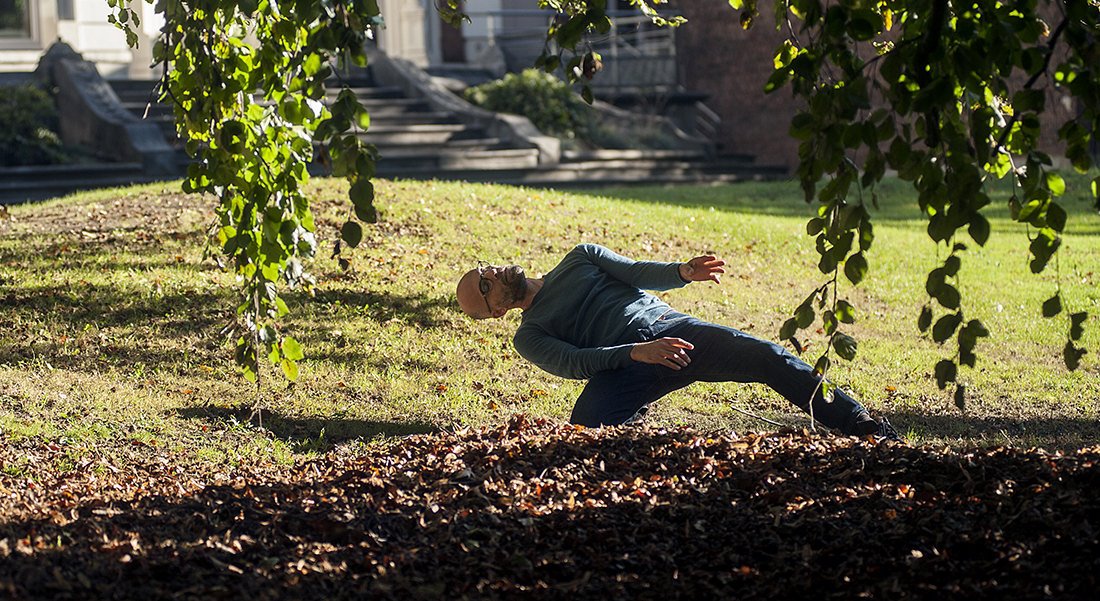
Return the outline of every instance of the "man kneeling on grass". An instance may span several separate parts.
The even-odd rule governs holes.
[[[513,342],[521,356],[554,375],[588,381],[573,410],[570,422],[592,427],[629,423],[641,417],[650,403],[695,381],[763,382],[804,411],[809,411],[811,394],[814,419],[845,434],[897,439],[899,435],[884,417],[877,421],[852,397],[835,387],[832,400],[826,402],[813,369],[778,345],[725,326],[709,323],[676,311],[643,289],[661,291],[707,280],[719,283],[725,262],[707,254],[683,263],[633,261],[596,244],[579,244],[557,266],[541,279],[528,279],[520,265],[494,266],[482,262],[460,278],[456,295],[462,311],[474,319],[500,318],[513,309],[522,309],[522,318]]]

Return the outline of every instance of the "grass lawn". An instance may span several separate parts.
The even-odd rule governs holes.
[[[60,445],[51,458],[54,470],[78,470],[88,454],[171,455],[176,463],[226,465],[261,460],[291,463],[337,446],[351,450],[399,435],[503,423],[514,412],[565,421],[581,384],[546,375],[517,357],[510,340],[519,315],[488,323],[464,319],[453,304],[455,279],[479,260],[523,265],[537,277],[578,242],[596,242],[638,259],[683,260],[709,250],[728,260],[728,273],[721,286],[698,284],[662,295],[677,309],[773,339],[791,309],[822,281],[811,242],[803,233],[808,209],[793,183],[748,183],[734,186],[612,189],[592,192],[565,192],[437,182],[377,182],[384,222],[370,227],[347,273],[327,253],[349,208],[342,199],[343,181],[313,181],[322,250],[309,266],[319,282],[312,292],[290,292],[286,330],[304,343],[307,354],[299,381],[291,386],[269,367],[259,391],[240,378],[217,331],[235,314],[234,279],[204,256],[203,243],[215,201],[179,193],[177,183],[91,192],[36,205],[11,207],[0,224],[0,442]],[[1100,220],[1086,200],[1087,183],[1074,178],[1073,196],[1063,202],[1072,216],[1058,263],[1038,277],[1028,273],[1026,232],[1000,206],[990,212],[994,234],[986,248],[974,245],[963,255],[962,290],[967,318],[980,318],[994,334],[980,342],[978,368],[959,374],[971,394],[965,412],[935,386],[931,366],[950,352],[917,334],[916,317],[925,300],[924,275],[944,254],[930,243],[905,183],[887,181],[880,193],[869,282],[857,289],[842,285],[842,293],[856,305],[858,322],[847,329],[861,342],[856,362],[837,364],[832,377],[898,426],[910,442],[943,445],[1079,447],[1100,441],[1100,326]],[[791,426],[806,425],[803,415],[762,385],[697,385],[664,398],[648,417],[656,425],[688,425],[701,431],[759,430],[771,427],[732,410],[730,403]],[[1040,318],[1039,306],[1060,285],[1068,310],[1090,312],[1083,346],[1091,350],[1075,373],[1066,371],[1060,358],[1068,320]],[[16,458],[2,465],[7,477],[34,479],[35,467]],[[247,420],[259,396],[264,428]],[[812,362],[822,342],[811,338],[807,359]]]

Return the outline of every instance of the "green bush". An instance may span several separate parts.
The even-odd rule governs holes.
[[[36,87],[27,85],[10,87],[0,86],[0,166],[38,165],[58,163],[65,159],[59,137],[55,132],[57,117],[53,100],[47,93]]]
[[[466,100],[489,111],[517,114],[527,117],[541,132],[568,139],[587,139],[589,131],[593,129],[595,120],[590,109],[568,85],[552,75],[536,69],[528,69],[520,73],[509,73],[504,78],[467,89],[464,93]]]

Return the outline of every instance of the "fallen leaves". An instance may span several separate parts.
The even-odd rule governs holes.
[[[6,566],[0,588],[20,598],[215,596],[357,598],[714,598],[837,598],[1086,598],[1095,591],[1100,550],[1098,447],[1066,454],[1014,449],[950,451],[814,435],[803,431],[707,437],[686,429],[618,428],[592,430],[517,417],[502,426],[404,438],[355,453],[343,449],[296,466],[240,465],[224,473],[206,475],[178,467],[164,449],[144,447],[145,462],[115,465],[108,458],[64,474],[48,473],[47,462],[35,462],[36,491],[2,470],[0,553]],[[3,465],[17,455],[54,454],[49,448],[20,449],[0,444]]]

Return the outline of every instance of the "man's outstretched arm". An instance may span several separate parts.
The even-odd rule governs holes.
[[[581,244],[574,249],[573,253],[580,253],[590,262],[612,277],[630,285],[646,290],[669,290],[694,281],[718,281],[718,274],[724,273],[723,267],[725,263],[710,255],[697,257],[686,263],[642,261],[636,261],[601,246],[593,244]]]
[[[712,281],[716,283],[720,283],[720,274],[725,273],[724,268],[725,262],[712,255],[702,255],[680,264],[678,268],[681,279],[687,282]]]

